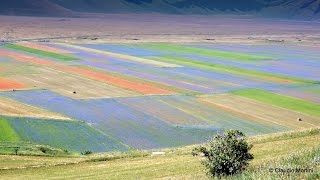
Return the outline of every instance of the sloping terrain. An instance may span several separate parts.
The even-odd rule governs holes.
[[[110,0],[106,1],[102,0],[79,0],[75,1],[69,0],[12,0],[10,1],[6,0],[1,2],[0,13],[4,14],[35,15],[60,16],[69,16],[76,15],[76,12],[107,13],[144,13],[151,12],[181,14],[247,14],[271,17],[277,17],[311,19],[316,19],[320,17],[320,0],[244,0],[240,1],[236,0]]]
[[[83,179],[87,178],[94,179],[149,179],[208,179],[205,174],[200,158],[191,156],[191,151],[194,146],[188,147],[162,150],[167,154],[159,156],[152,156],[150,151],[136,152],[121,154],[103,154],[84,157],[85,156],[69,158],[37,156],[22,156],[4,155],[0,156],[1,163],[0,168],[1,177],[5,179],[42,179],[45,177],[51,179]],[[319,141],[316,140],[320,138],[319,129],[295,132],[262,137],[257,137],[249,140],[253,145],[252,152],[255,158],[250,164],[249,170],[241,175],[228,179],[256,179],[257,177],[261,179],[317,179],[319,176],[319,163],[317,163],[319,152]],[[311,168],[314,170],[309,173],[275,173],[269,172],[269,168],[279,168],[277,167],[290,168]],[[2,146],[0,142],[0,152]]]
[[[48,0],[6,0],[0,2],[0,11],[2,14],[17,15],[23,15],[48,16],[53,16],[57,15],[64,16],[70,16],[72,15],[72,11],[66,8]]]

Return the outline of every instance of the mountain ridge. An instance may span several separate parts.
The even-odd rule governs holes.
[[[79,13],[148,13],[179,14],[244,14],[268,17],[272,17],[306,19],[320,19],[320,0],[242,0],[241,2],[237,0],[106,0],[77,0],[76,2],[71,0],[5,0],[0,3],[0,14],[15,15],[58,16],[73,16]]]

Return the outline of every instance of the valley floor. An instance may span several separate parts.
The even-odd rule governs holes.
[[[198,16],[123,14],[109,14],[84,18],[45,18],[0,16],[0,155],[0,179],[178,179],[207,179],[199,157],[191,156],[191,150],[198,144],[205,142],[208,138],[226,129],[238,129],[248,135],[254,146],[252,150],[255,157],[247,171],[236,179],[275,179],[279,178],[320,179],[319,164],[320,150],[320,38],[320,23],[312,22],[270,19],[251,19],[250,17]],[[296,168],[313,168],[313,173],[282,174],[270,173],[268,169],[277,167]],[[150,149],[167,152],[167,154],[155,156]]]

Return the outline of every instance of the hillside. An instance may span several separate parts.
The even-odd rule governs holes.
[[[77,0],[77,2],[69,0],[10,0],[1,1],[0,12],[2,14],[35,15],[60,16],[72,16],[76,12],[107,13],[146,13],[151,12],[177,14],[247,14],[270,17],[280,17],[306,19],[318,19],[320,16],[320,0],[314,0],[245,0],[241,1],[233,0],[167,0],[169,1],[161,0],[110,0],[106,1],[100,0]]]
[[[14,15],[24,15],[45,16],[57,16],[55,15],[64,16],[70,16],[72,15],[72,11],[66,8],[48,0],[41,0],[37,1],[33,0],[6,0],[0,2],[0,12],[1,14]]]
[[[38,156],[23,156],[1,155],[0,159],[3,163],[0,164],[0,171],[2,178],[7,179],[13,178],[18,179],[27,177],[29,179],[42,179],[43,177],[55,179],[59,179],[68,177],[68,179],[83,179],[81,178],[102,179],[108,177],[108,179],[206,179],[204,170],[200,163],[201,159],[192,156],[191,151],[194,146],[188,146],[190,147],[160,150],[166,152],[166,155],[156,156],[152,156],[150,151],[136,151],[128,153],[96,154],[88,156],[70,155],[69,158],[58,156],[54,157]],[[250,142],[254,145],[252,151],[255,158],[251,163],[248,171],[236,179],[254,179],[257,177],[264,179],[281,179],[281,174],[273,173],[268,172],[270,168],[285,167],[293,168],[297,167],[304,168],[308,167],[314,169],[313,173],[282,174],[282,178],[288,178],[307,179],[317,179],[319,176],[319,166],[312,163],[319,153],[320,143],[316,140],[320,138],[319,129],[309,130],[251,138]]]

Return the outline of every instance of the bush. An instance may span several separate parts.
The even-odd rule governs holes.
[[[18,155],[18,153],[20,149],[20,147],[14,147],[13,151],[14,149],[14,154],[17,155]]]
[[[252,147],[252,145],[249,145],[246,140],[246,136],[241,131],[237,130],[227,130],[221,135],[217,135],[210,140],[207,145],[197,147],[193,150],[192,154],[195,156],[199,155],[203,155],[206,159],[201,163],[205,166],[207,170],[207,174],[211,177],[217,177],[234,175],[239,173],[246,169],[249,163],[248,162],[253,159],[253,155],[248,152]]]
[[[92,151],[85,151],[80,153],[83,155],[89,155],[93,153]]]
[[[42,153],[46,154],[49,149],[46,147],[40,147],[39,149]]]

